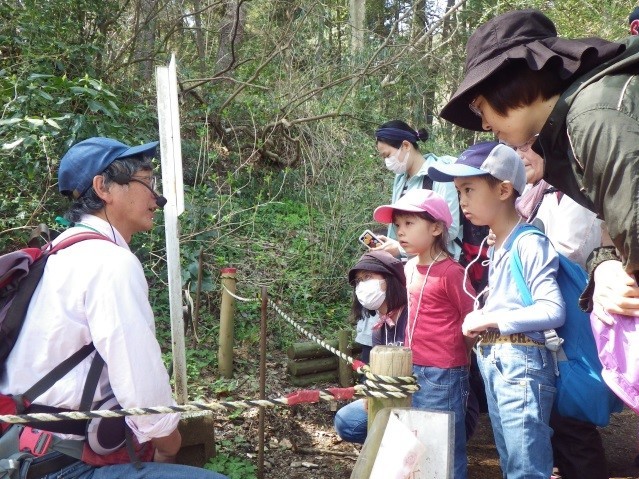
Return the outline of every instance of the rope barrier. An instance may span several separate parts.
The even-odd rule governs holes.
[[[331,388],[320,390],[303,390],[294,392],[284,397],[260,400],[226,401],[204,403],[194,402],[184,405],[105,410],[77,411],[72,411],[53,413],[38,413],[15,415],[0,415],[0,422],[15,424],[70,420],[85,420],[97,418],[116,418],[120,417],[193,412],[210,412],[218,410],[245,409],[259,407],[292,406],[299,404],[351,399],[356,395],[367,396],[379,398],[403,398],[417,390],[417,386],[396,387],[389,384],[385,390],[382,385],[378,390],[372,390],[363,385],[359,385],[349,388]]]
[[[301,333],[353,366],[355,371],[365,376],[365,382],[350,388],[331,388],[320,390],[303,390],[294,392],[284,397],[269,399],[212,402],[206,403],[194,402],[184,405],[106,410],[72,411],[53,413],[39,413],[15,415],[0,415],[0,423],[18,424],[68,420],[84,420],[98,418],[114,418],[130,416],[199,412],[211,412],[217,410],[244,409],[259,407],[292,406],[297,404],[352,399],[355,395],[379,398],[405,398],[419,389],[414,376],[395,377],[372,374],[368,365],[349,356],[328,344],[322,339],[306,330],[283,311],[269,298],[267,304],[280,316]],[[247,302],[260,302],[260,298],[246,298],[236,295],[223,286],[224,290],[238,301]]]
[[[296,322],[282,310],[268,297],[268,306],[270,307],[286,321],[301,333],[321,346],[353,366],[353,369],[358,373],[363,375],[368,379],[376,383],[399,384],[409,385],[417,383],[414,376],[396,377],[377,375],[372,373],[368,365],[345,354],[339,350],[333,347],[322,339],[308,331]],[[231,292],[222,284],[225,291],[237,300],[246,302],[259,301],[262,299],[243,298]]]

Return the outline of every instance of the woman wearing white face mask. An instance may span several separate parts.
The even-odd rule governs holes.
[[[354,290],[352,312],[354,317],[364,321],[373,322],[372,345],[403,344],[406,325],[407,312],[405,306],[407,301],[406,280],[402,262],[385,251],[369,251],[362,256],[357,263],[349,272],[348,279]],[[337,433],[344,440],[361,444],[366,440],[368,419],[366,399],[361,399],[348,404],[337,411],[334,422]],[[368,353],[372,347],[363,347],[362,361],[368,362]]]
[[[454,186],[450,183],[433,182],[427,175],[427,169],[437,163],[453,163],[456,159],[451,156],[437,156],[431,153],[424,155],[419,150],[417,143],[428,139],[428,132],[423,129],[417,131],[401,120],[395,120],[382,124],[376,131],[376,147],[380,155],[384,159],[386,167],[396,175],[394,182],[391,202],[395,203],[408,191],[414,189],[430,189],[437,193],[447,201],[454,221],[449,229],[450,242],[447,249],[452,252],[456,260],[460,257],[460,245],[455,241],[460,235],[460,229],[458,195]],[[407,258],[406,254],[397,241],[395,226],[390,224],[387,235],[379,237],[385,243],[378,248],[386,250],[397,258]]]

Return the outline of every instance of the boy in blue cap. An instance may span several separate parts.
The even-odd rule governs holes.
[[[427,173],[436,181],[454,181],[460,196],[461,211],[474,225],[489,225],[496,237],[490,256],[488,293],[483,308],[467,315],[461,328],[468,337],[479,337],[477,357],[485,385],[490,416],[503,474],[510,479],[550,478],[553,467],[549,421],[555,394],[555,365],[551,352],[545,348],[544,330],[560,327],[565,320],[565,305],[556,280],[558,256],[549,240],[541,235],[528,235],[518,238],[523,226],[514,202],[523,192],[526,182],[525,170],[520,158],[512,148],[494,141],[474,145],[462,153],[455,164],[432,166]],[[522,262],[524,278],[530,289],[535,304],[525,306],[511,273],[510,258],[513,247],[517,249]]]

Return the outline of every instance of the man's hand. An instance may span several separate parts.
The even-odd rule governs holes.
[[[609,325],[613,324],[613,318],[606,313],[614,313],[634,317],[639,317],[639,288],[634,278],[625,272],[620,261],[610,260],[602,263],[595,269],[594,276],[595,286],[593,294],[593,311],[599,320]]]
[[[154,462],[170,463],[174,463],[177,454],[181,446],[181,436],[177,428],[172,433],[165,437],[157,438],[152,439],[152,443],[155,448]]]

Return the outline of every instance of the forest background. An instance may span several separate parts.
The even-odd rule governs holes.
[[[180,236],[184,286],[194,293],[201,250],[204,275],[198,341],[189,339],[189,379],[198,386],[190,389],[192,398],[214,394],[215,383],[197,383],[203,368],[215,369],[220,292],[219,273],[222,266],[238,268],[238,293],[253,297],[262,285],[297,320],[322,337],[333,338],[336,330],[350,326],[351,291],[345,275],[364,249],[356,239],[365,228],[379,229],[372,221],[372,208],[389,201],[393,177],[374,150],[374,131],[379,124],[397,118],[431,132],[423,151],[456,156],[480,137],[439,120],[438,113],[462,77],[465,41],[476,27],[498,13],[519,8],[540,8],[556,22],[561,37],[599,36],[612,40],[627,34],[627,17],[635,2],[616,0],[501,1],[493,0],[442,1],[350,0],[0,0],[0,252],[24,245],[32,228],[39,223],[55,224],[54,219],[68,206],[56,190],[58,160],[72,144],[92,136],[110,136],[132,145],[158,139],[154,68],[177,56],[186,210],[182,216]],[[159,212],[155,230],[134,239],[132,246],[146,270],[161,340],[168,352],[170,341],[163,221]],[[259,340],[259,313],[253,304],[239,304],[236,316],[237,346],[253,350]],[[270,322],[269,348],[282,349],[298,336],[291,327],[277,320]]]

